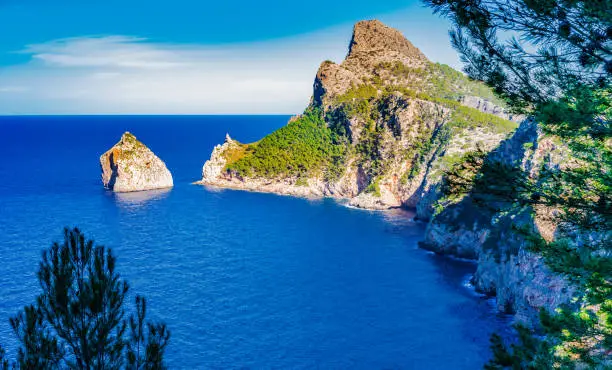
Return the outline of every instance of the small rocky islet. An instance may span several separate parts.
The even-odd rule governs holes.
[[[145,145],[129,132],[125,132],[119,141],[110,149],[100,156],[100,163],[102,175],[102,182],[105,188],[117,192],[130,192],[151,190],[169,188],[173,187],[173,179],[171,174],[162,160],[158,157]]]

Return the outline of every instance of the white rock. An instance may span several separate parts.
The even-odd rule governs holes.
[[[120,141],[100,157],[100,162],[102,173],[102,181],[105,188],[117,192],[125,192],[140,191],[156,189],[168,188],[173,186],[173,180],[170,172],[163,161],[159,158],[133,135],[126,131],[122,136]]]

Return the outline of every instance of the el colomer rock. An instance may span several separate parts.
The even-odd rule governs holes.
[[[102,173],[102,182],[104,187],[115,192],[129,192],[168,188],[173,187],[173,178],[165,163],[131,133],[125,132],[118,143],[111,148],[100,157],[100,162]]]

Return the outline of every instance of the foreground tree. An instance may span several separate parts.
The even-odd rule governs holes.
[[[448,172],[447,192],[468,194],[479,204],[506,211],[519,207],[548,207],[555,210],[559,233],[555,241],[546,241],[530,230],[515,230],[525,235],[532,249],[542,255],[552,270],[562,274],[579,287],[574,310],[566,307],[553,314],[543,312],[541,316],[542,336],[534,336],[530,330],[519,326],[519,340],[508,348],[498,336],[491,338],[494,357],[487,367],[492,369],[507,368],[612,368],[612,88],[610,83],[612,74],[612,0],[423,0],[436,12],[448,17],[454,24],[450,39],[466,64],[466,71],[471,77],[484,81],[506,100],[511,109],[533,116],[543,134],[557,138],[567,150],[569,157],[564,165],[541,169],[536,179],[517,166],[512,168],[481,155],[468,156],[467,161]]]
[[[129,287],[116,271],[116,259],[110,249],[96,245],[78,229],[64,229],[64,240],[62,244],[54,243],[50,249],[44,252],[37,276],[42,290],[34,305],[26,306],[24,310],[11,319],[10,323],[20,345],[16,360],[11,367],[25,369],[164,369],[163,357],[170,335],[164,323],[146,323],[146,299],[136,295],[136,312],[127,320],[124,304]],[[9,363],[0,347],[0,367],[9,368]]]

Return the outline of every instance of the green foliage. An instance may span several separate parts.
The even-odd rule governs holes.
[[[25,306],[24,310],[9,321],[20,345],[14,368],[27,369],[44,369],[48,368],[69,369],[117,369],[121,368],[136,369],[164,369],[163,357],[169,338],[169,333],[164,323],[147,323],[148,334],[144,333],[146,310],[146,301],[140,296],[136,297],[137,318],[130,318],[130,333],[125,332],[129,322],[125,318],[124,300],[128,291],[128,285],[115,270],[116,260],[111,250],[101,246],[95,246],[93,240],[87,240],[78,228],[64,230],[64,240],[62,244],[54,243],[50,249],[45,251],[37,276],[42,290],[34,305]]]
[[[129,321],[130,336],[127,342],[127,363],[129,369],[164,369],[163,357],[170,335],[165,324],[156,324],[146,323],[146,300],[140,296],[136,296],[135,300],[136,310],[136,314],[131,315]]]
[[[514,131],[518,125],[514,122],[507,120],[491,114],[484,113],[476,109],[461,105],[456,106],[451,119],[451,126],[458,128],[487,128],[496,133],[509,133]]]
[[[495,94],[492,89],[480,81],[471,78],[447,65],[436,63],[429,66],[428,71],[431,78],[430,86],[426,92],[438,98],[456,100],[463,96],[474,96],[482,98],[489,101],[498,106],[502,107],[506,107],[506,103]]]
[[[326,124],[318,111],[310,111],[292,121],[286,126],[265,137],[260,141],[250,145],[240,158],[226,166],[227,170],[232,171],[243,177],[265,177],[269,178],[306,177],[326,171],[326,175],[335,176],[342,172],[342,168],[346,152],[346,144],[344,138],[332,131]]]
[[[398,61],[396,62],[383,62],[378,65],[370,82],[379,89],[384,89],[405,92],[407,92],[409,96],[411,91],[431,96],[440,99],[447,99],[456,101],[463,96],[474,96],[482,98],[502,107],[506,106],[505,102],[497,96],[495,94],[492,89],[480,81],[474,80],[460,72],[455,70],[448,65],[436,63],[430,63],[423,67],[410,67]],[[386,85],[380,75],[390,74],[391,80]]]
[[[493,357],[489,363],[484,366],[485,370],[520,369],[527,369],[534,370],[555,368],[553,358],[545,349],[545,345],[543,341],[532,334],[531,330],[521,325],[517,325],[518,339],[518,344],[512,344],[508,349],[499,335],[493,334],[491,338],[491,348],[493,353]]]
[[[409,170],[405,174],[401,181],[406,182],[415,178],[420,172],[423,165],[429,160],[435,152],[441,153],[450,139],[451,135],[451,132],[448,126],[443,126],[433,132],[429,131],[421,133],[420,138],[415,141],[414,146],[410,152],[412,162]]]
[[[422,0],[437,13],[447,16],[455,25],[450,39],[466,64],[466,73],[474,79],[484,81],[516,110],[531,111],[539,103],[557,98],[573,85],[600,87],[608,86],[612,67],[612,49],[610,45],[610,1],[596,1],[522,0],[514,1],[500,0],[484,1],[462,0]]]
[[[443,98],[434,97],[424,94],[418,94],[418,97],[424,100],[432,101],[452,109],[452,113],[450,125],[457,129],[464,129],[468,128],[473,129],[479,128],[483,129],[487,129],[495,133],[511,133],[518,127],[517,123],[502,118],[492,114],[482,112],[477,109],[465,106],[456,101]]]
[[[371,100],[378,96],[378,90],[375,86],[368,84],[361,84],[357,86],[353,86],[344,93],[336,98],[336,102],[339,104],[348,103],[352,103],[356,101]]]
[[[368,186],[365,190],[366,193],[370,193],[377,197],[381,197],[380,182],[380,178],[375,178]]]
[[[360,162],[364,168],[369,178],[373,178],[382,174],[383,170],[383,160],[381,150],[380,152],[381,146],[383,131],[381,126],[368,127],[362,132],[360,140],[356,146],[356,152],[359,156]]]
[[[335,98],[334,104],[339,108],[335,109],[339,111],[344,118],[357,117],[365,121],[369,129],[373,130],[379,117],[379,113],[376,106],[376,101],[379,96],[379,92],[376,86],[366,83],[355,86],[354,85],[343,94]]]
[[[461,196],[472,192],[476,183],[476,177],[482,177],[482,169],[487,153],[480,149],[465,153],[460,159],[448,161],[448,166],[443,179],[441,190],[445,197],[452,197]]]
[[[551,269],[564,275],[578,287],[573,306],[562,307],[554,314],[542,312],[541,323],[545,336],[536,339],[525,329],[519,329],[519,341],[507,348],[496,337],[493,346],[495,355],[488,367],[493,368],[537,369],[542,368],[607,368],[612,366],[612,260],[612,90],[610,83],[612,64],[610,5],[608,1],[585,1],[525,0],[517,1],[425,0],[435,11],[448,16],[456,24],[451,39],[467,64],[467,73],[474,78],[483,80],[505,99],[514,110],[532,114],[545,134],[558,138],[559,143],[567,148],[569,159],[560,166],[542,166],[536,179],[518,167],[498,162],[493,157],[486,159],[469,190],[470,196],[502,210],[540,206],[555,210],[558,235],[555,240],[546,241],[532,230],[514,230],[529,241],[532,250],[541,254]],[[508,33],[516,34],[516,38],[507,38]],[[455,190],[462,191],[460,182]]]

